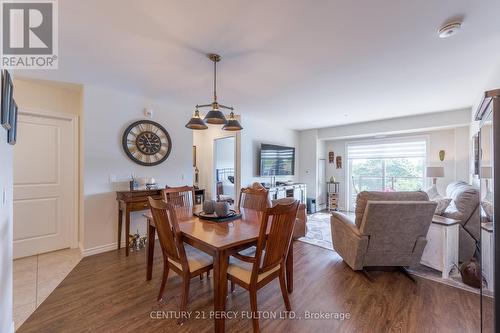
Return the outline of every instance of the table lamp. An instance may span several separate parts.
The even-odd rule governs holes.
[[[488,201],[492,202],[492,193],[489,187],[489,179],[491,179],[493,175],[493,170],[491,166],[482,166],[480,170],[480,178],[485,180],[486,195],[485,196],[484,201]]]
[[[432,178],[433,178],[432,187],[427,190],[426,191],[429,197],[429,199],[432,199],[438,196],[439,196],[436,185],[437,178],[445,177],[444,176],[444,167],[427,167],[426,169],[426,173],[427,177]]]

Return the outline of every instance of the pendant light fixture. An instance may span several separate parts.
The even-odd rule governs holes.
[[[217,68],[217,63],[221,60],[221,56],[217,54],[208,54],[207,56],[214,64],[214,90],[213,94],[214,98],[212,104],[196,105],[196,109],[193,117],[186,125],[186,127],[195,130],[200,130],[208,128],[205,123],[212,124],[224,125],[222,129],[224,130],[233,131],[241,130],[242,128],[240,124],[236,119],[233,112],[233,107],[229,107],[218,103],[217,100],[216,88]],[[201,119],[197,108],[209,107],[213,108],[206,115],[203,122]],[[230,118],[228,121],[224,114],[220,109],[226,109],[231,110]]]
[[[234,112],[231,112],[226,124],[222,127],[223,130],[232,131],[238,131],[243,129],[239,122],[235,117]]]
[[[198,109],[196,109],[194,113],[194,115],[191,119],[185,126],[186,127],[190,129],[197,130],[201,130],[209,128],[201,118]]]

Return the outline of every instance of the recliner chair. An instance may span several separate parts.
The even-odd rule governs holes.
[[[355,222],[344,214],[337,212],[332,212],[331,222],[333,246],[346,263],[354,270],[362,270],[366,267],[375,267],[387,266],[403,268],[414,266],[419,263],[424,249],[427,243],[426,236],[434,214],[437,204],[429,200],[426,192],[364,192],[358,193]]]

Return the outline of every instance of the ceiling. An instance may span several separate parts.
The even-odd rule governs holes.
[[[96,84],[141,94],[150,98],[172,101],[188,119],[195,105],[210,102],[212,86],[212,65],[203,53],[216,52],[223,56],[219,69],[218,96],[222,104],[234,106],[243,118],[248,114],[268,119],[286,127],[300,129],[323,127],[468,107],[475,103],[483,90],[500,81],[495,75],[500,75],[500,0],[471,1],[467,0],[359,0],[353,1],[339,0],[235,1],[193,1],[65,0],[59,2],[59,71],[17,71],[18,76],[86,84]],[[436,32],[441,25],[454,16],[464,16],[463,30],[449,39],[439,39]]]

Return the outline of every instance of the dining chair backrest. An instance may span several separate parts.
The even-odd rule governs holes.
[[[256,264],[253,269],[252,274],[252,279],[257,279],[258,275],[276,267],[285,262],[289,249],[290,243],[292,239],[293,233],[299,203],[298,199],[291,202],[278,203],[272,207],[265,210],[262,218],[256,252]]]
[[[175,207],[194,207],[195,199],[194,188],[189,186],[183,186],[181,187],[173,187],[167,188],[162,191],[163,199],[170,204]]]
[[[183,269],[187,269],[188,265],[181,234],[175,211],[175,209],[172,204],[166,202],[160,199],[156,200],[151,197],[148,197],[149,204],[157,232],[161,248],[164,255],[165,255],[170,259],[180,263]]]
[[[264,188],[241,188],[238,206],[239,211],[243,208],[247,209],[251,209],[259,211],[265,211],[268,207],[268,195],[269,191]]]

